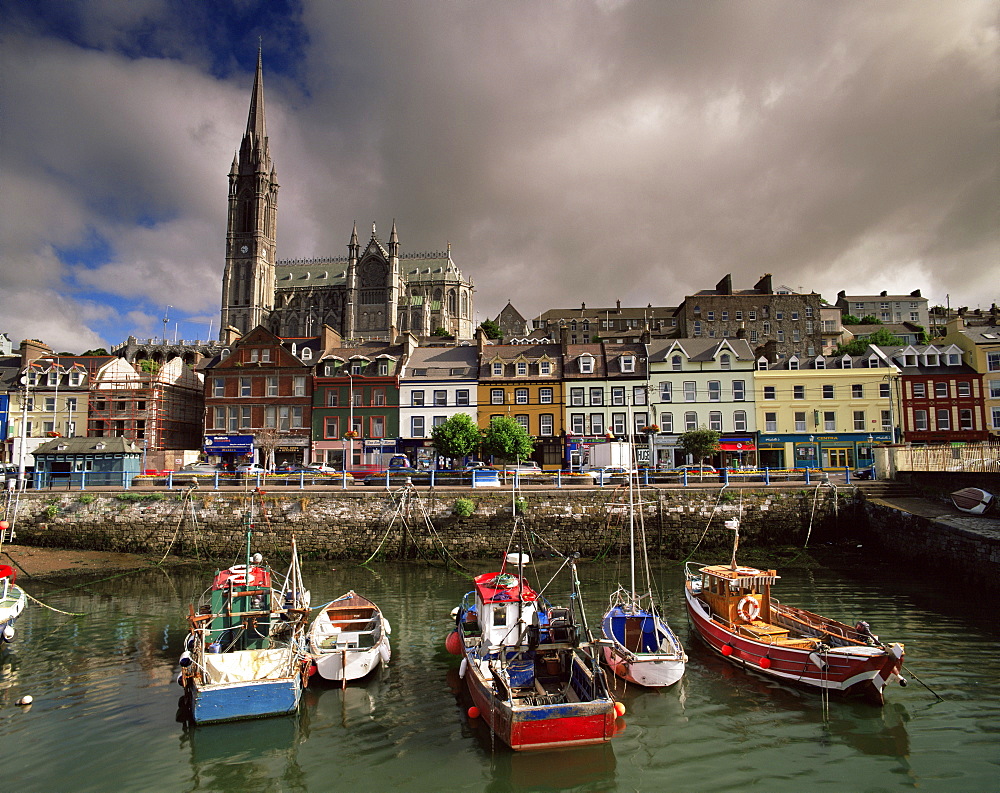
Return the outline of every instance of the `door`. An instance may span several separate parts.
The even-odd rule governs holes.
[[[835,468],[846,468],[850,466],[850,450],[847,448],[832,448],[828,450],[828,467]]]

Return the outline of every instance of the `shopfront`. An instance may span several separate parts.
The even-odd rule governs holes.
[[[819,468],[830,469],[860,467],[870,464],[873,458],[872,444],[891,442],[891,435],[888,431],[870,434],[858,433],[836,433],[804,435],[800,433],[790,434],[761,435],[758,442],[760,466],[770,468]]]
[[[204,439],[203,451],[210,461],[220,463],[228,470],[234,470],[236,466],[254,462],[254,435],[207,435]]]
[[[747,435],[724,435],[720,438],[719,467],[734,468],[756,468],[756,446],[754,437]]]

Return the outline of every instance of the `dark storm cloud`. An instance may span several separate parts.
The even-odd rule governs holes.
[[[4,183],[20,188],[16,200],[3,191],[3,284],[87,301],[96,290],[137,297],[151,333],[165,291],[182,311],[209,317],[217,311],[225,222],[226,173],[245,122],[257,37],[263,37],[268,130],[280,182],[279,255],[285,258],[343,254],[354,220],[365,230],[373,220],[384,237],[395,217],[404,251],[441,250],[450,242],[457,263],[476,281],[480,317],[495,315],[509,298],[526,316],[548,307],[612,302],[673,304],[731,272],[736,286],[749,288],[764,271],[783,284],[824,293],[922,290],[932,301],[987,305],[998,298],[997,27],[994,2],[606,2],[234,3],[219,12],[215,4],[149,0],[137,3],[87,3],[61,19],[50,3],[19,5],[2,43],[5,78],[0,100],[20,112],[5,122]],[[69,268],[56,253],[97,233],[109,241],[113,260]],[[121,316],[123,337],[142,317]],[[31,318],[7,309],[8,325]]]

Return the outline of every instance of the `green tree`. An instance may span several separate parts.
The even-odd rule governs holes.
[[[451,335],[446,329],[442,327],[438,327],[433,331],[432,335],[438,337],[450,337]]]
[[[686,432],[679,436],[679,443],[684,452],[698,460],[699,464],[703,464],[704,459],[719,450],[719,440],[721,436],[719,432],[702,427],[697,429]]]
[[[432,429],[431,436],[434,447],[439,455],[456,459],[466,457],[476,452],[482,443],[482,433],[469,414],[458,413]]]
[[[850,314],[844,314],[841,319],[842,325],[848,326],[849,325],[856,325],[861,324],[861,320],[857,316]]]
[[[854,356],[862,355],[869,345],[884,346],[900,346],[904,344],[903,340],[895,336],[886,327],[880,327],[872,334],[862,339],[856,339],[841,345],[834,351],[833,355],[838,356],[847,354]]]
[[[879,325],[884,324],[875,316],[870,314],[864,316],[859,320],[859,324],[866,325]]]
[[[498,323],[493,320],[488,319],[481,323],[480,328],[482,328],[488,339],[494,340],[503,338],[502,331]]]
[[[81,354],[84,356],[105,356],[109,355],[108,351],[104,347],[92,349]]]
[[[519,460],[529,458],[533,450],[534,442],[520,423],[508,416],[498,416],[493,419],[483,434],[483,449],[485,453],[509,460]]]

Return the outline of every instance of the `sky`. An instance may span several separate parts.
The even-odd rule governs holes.
[[[525,316],[580,305],[673,305],[731,273],[734,289],[750,289],[765,272],[778,284],[823,295],[921,292],[933,304],[987,308],[1000,300],[1000,35],[997,0],[687,0],[422,0],[418,2],[307,0],[0,0],[0,333],[45,341],[58,351],[79,352],[136,337],[215,338],[218,334],[230,165],[245,128],[258,47],[262,50],[267,128],[279,182],[278,258],[344,257],[355,221],[363,237],[374,222],[384,242],[395,219],[403,253],[451,249],[454,262],[476,285],[477,321],[496,316],[509,300]]]

